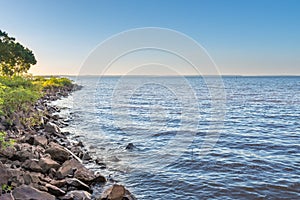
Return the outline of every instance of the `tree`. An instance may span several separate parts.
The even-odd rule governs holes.
[[[20,75],[26,73],[27,73],[31,66],[31,65],[35,65],[37,61],[36,60],[34,55],[32,51],[24,46],[18,42],[15,41],[15,38],[8,36],[8,34],[7,33],[0,30],[0,74],[6,76]]]

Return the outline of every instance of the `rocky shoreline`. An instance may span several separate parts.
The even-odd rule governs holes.
[[[92,195],[94,187],[99,185],[103,187],[107,181],[106,177],[85,167],[83,162],[88,163],[93,162],[101,167],[105,167],[105,164],[93,159],[89,152],[84,149],[81,141],[72,142],[68,140],[67,135],[72,133],[60,131],[60,127],[67,125],[65,121],[54,113],[59,112],[59,108],[55,106],[51,106],[49,103],[63,97],[65,97],[75,90],[81,89],[80,86],[74,84],[71,86],[46,90],[43,98],[39,99],[37,103],[26,112],[15,113],[12,125],[8,123],[3,116],[0,120],[0,130],[7,132],[7,137],[16,141],[14,145],[0,150],[0,200],[53,200],[57,199],[68,200],[87,200],[91,199],[106,200],[132,200],[136,199],[123,185],[113,185],[104,191],[100,197],[95,197]],[[35,114],[39,114],[40,124],[32,126],[27,126],[22,123],[22,118],[29,117]]]

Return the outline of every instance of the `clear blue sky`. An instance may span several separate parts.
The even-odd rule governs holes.
[[[0,28],[34,51],[38,61],[37,66],[31,71],[36,74],[76,74],[85,58],[96,45],[112,35],[128,29],[153,26],[174,29],[190,36],[205,47],[217,64],[223,74],[283,74],[300,75],[300,1],[296,0],[209,0],[205,1],[197,0],[193,1],[189,0],[178,1],[174,0],[146,0],[100,1],[51,0],[47,1],[35,0],[0,0]]]

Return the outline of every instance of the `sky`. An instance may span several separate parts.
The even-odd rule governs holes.
[[[38,63],[29,71],[36,75],[77,75],[80,71],[83,64],[93,50],[102,42],[114,35],[127,30],[145,27],[160,27],[174,30],[182,33],[190,37],[205,48],[218,67],[220,73],[226,75],[300,75],[300,1],[296,0],[197,0],[119,0],[96,0],[92,1],[60,0],[43,1],[39,0],[0,0],[0,28],[34,51]],[[130,63],[130,58],[125,61]],[[90,70],[91,74],[96,73]]]

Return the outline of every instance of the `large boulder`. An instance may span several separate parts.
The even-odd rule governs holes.
[[[136,200],[136,199],[124,186],[115,184],[116,185],[114,185],[107,189],[103,192],[100,199],[98,200],[124,200],[122,199],[131,200]]]
[[[42,158],[39,160],[39,164],[42,169],[43,172],[45,173],[49,171],[49,169],[53,168],[53,169],[57,170],[60,166],[60,164],[50,158]]]
[[[52,159],[61,163],[62,163],[69,159],[70,153],[66,150],[60,145],[53,142],[49,143],[50,147],[46,149],[45,153],[49,153],[50,154]]]
[[[40,191],[31,186],[26,185],[22,185],[14,189],[12,193],[15,200],[55,200],[55,196],[49,194],[45,192]]]
[[[71,159],[63,163],[63,164],[59,169],[57,172],[57,178],[62,179],[69,176],[69,177],[73,176],[83,182],[87,184],[91,184],[97,182],[106,182],[106,178],[99,174],[96,174],[85,167],[84,167],[82,163],[75,159]]]
[[[79,168],[81,167],[81,163],[80,163],[76,160],[74,159],[69,160],[65,161],[62,165],[58,170],[57,173],[57,177],[58,179],[62,179],[69,176],[69,177],[73,176],[75,171]]]

